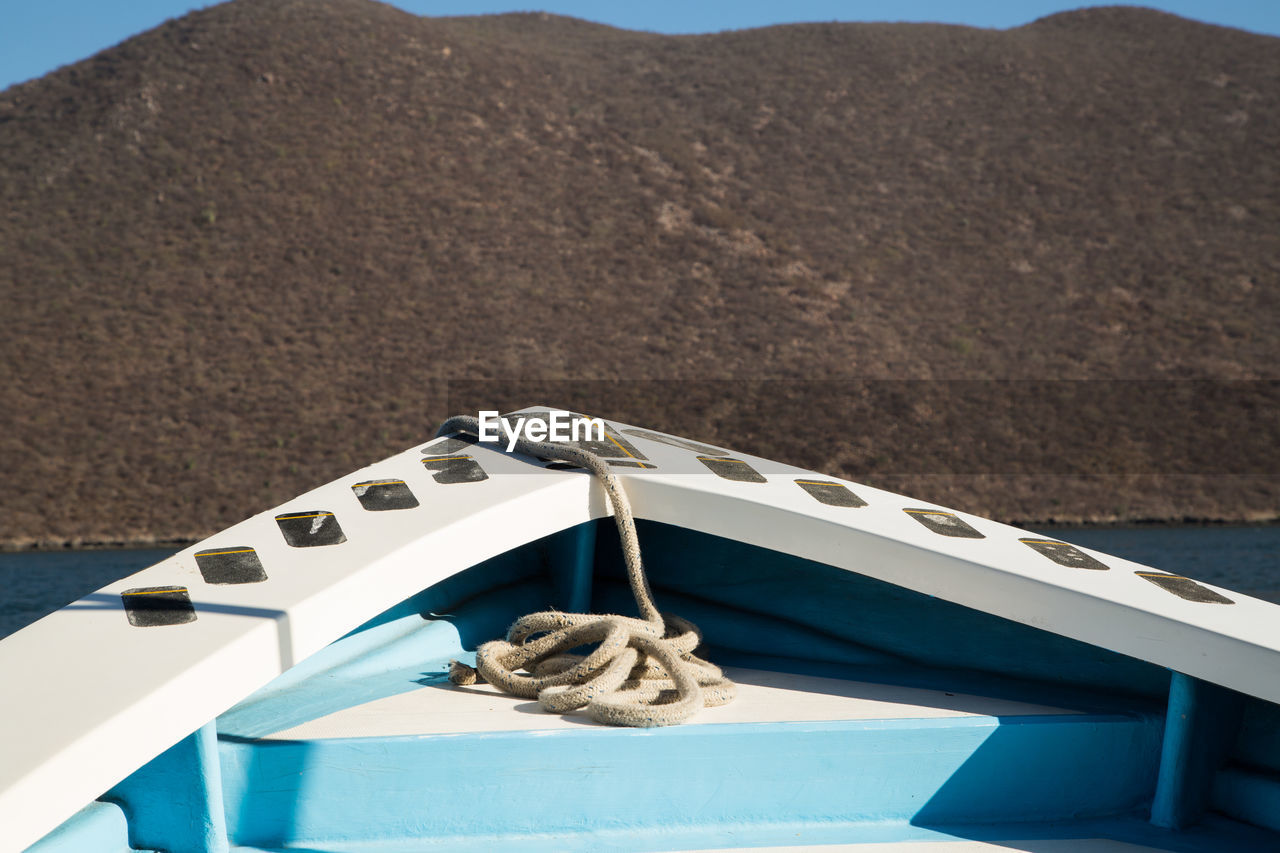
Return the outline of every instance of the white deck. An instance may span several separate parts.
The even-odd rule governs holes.
[[[724,672],[738,684],[738,696],[730,705],[704,709],[685,725],[803,721],[902,719],[931,719],[951,717],[1061,714],[1074,712],[1054,707],[963,694],[730,667]],[[565,729],[600,725],[581,712],[564,715],[545,713],[535,701],[511,697],[486,684],[460,688],[446,683],[422,688],[347,708],[269,735],[267,739],[307,739]]]

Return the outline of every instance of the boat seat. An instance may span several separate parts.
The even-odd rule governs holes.
[[[914,720],[971,717],[1000,717],[1076,713],[1044,705],[949,692],[727,666],[725,672],[738,686],[738,697],[728,705],[705,709],[685,724],[692,725],[871,720]],[[474,733],[504,731],[537,731],[605,727],[581,712],[563,715],[545,713],[535,701],[513,697],[485,683],[463,688],[444,682],[349,707],[263,737],[273,740],[283,740]]]
[[[250,737],[221,731],[219,750],[229,835],[248,850],[294,848],[354,851],[388,838],[419,838],[423,850],[475,843],[478,820],[494,848],[534,842],[535,849],[582,849],[626,835],[628,848],[642,835],[645,849],[690,849],[730,845],[725,827],[786,843],[797,834],[808,843],[942,838],[937,828],[958,822],[1056,821],[1131,814],[1140,809],[1157,767],[1162,719],[1158,714],[1096,712],[953,692],[742,668],[728,668],[742,692],[734,704],[705,710],[685,725],[648,729],[608,728],[581,714],[555,715],[484,685],[460,688],[435,677],[412,689],[359,702]]]

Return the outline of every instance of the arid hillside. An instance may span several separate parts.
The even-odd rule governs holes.
[[[428,20],[367,0],[236,0],[175,20],[89,59],[0,93],[0,500],[0,539],[11,546],[198,537],[425,437],[446,414],[543,401],[658,427],[1009,520],[1274,519],[1280,509],[1280,40],[1124,7],[1063,13],[1008,32],[930,25],[822,24],[686,37],[634,33],[543,14]]]

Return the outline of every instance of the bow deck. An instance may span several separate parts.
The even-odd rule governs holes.
[[[62,830],[120,840],[114,805],[84,805],[107,793],[128,813],[132,846],[221,847],[357,849],[362,845],[538,835],[523,817],[485,826],[440,805],[466,811],[464,793],[519,800],[523,789],[563,793],[557,836],[585,846],[626,828],[608,816],[626,803],[593,799],[601,779],[632,779],[619,790],[654,806],[630,821],[651,848],[680,827],[671,847],[722,846],[749,830],[754,843],[790,843],[785,826],[836,829],[811,841],[915,842],[949,823],[1074,819],[1073,839],[1106,823],[1113,837],[1149,844],[1147,819],[1194,828],[1161,842],[1192,851],[1205,833],[1238,849],[1275,842],[1279,755],[1265,734],[1280,718],[1280,648],[1275,605],[926,502],[662,433],[610,422],[606,439],[592,445],[626,482],[659,606],[700,624],[711,661],[736,667],[746,683],[801,710],[766,713],[763,701],[704,710],[694,725],[648,733],[607,730],[530,713],[517,701],[440,687],[449,660],[500,634],[513,617],[539,607],[625,613],[629,599],[607,504],[585,472],[455,437],[438,439],[334,481],[103,589],[0,642],[0,672],[8,693],[0,770],[0,827],[17,850],[86,808]],[[201,811],[197,830],[167,823],[156,789]],[[500,704],[460,724],[471,701]],[[554,772],[569,757],[583,780]],[[163,787],[176,772],[186,787]],[[363,779],[355,767],[383,768]]]

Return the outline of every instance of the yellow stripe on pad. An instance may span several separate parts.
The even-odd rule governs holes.
[[[626,450],[626,448],[610,435],[607,429],[605,431],[605,436],[629,457],[636,458],[633,454]]]

